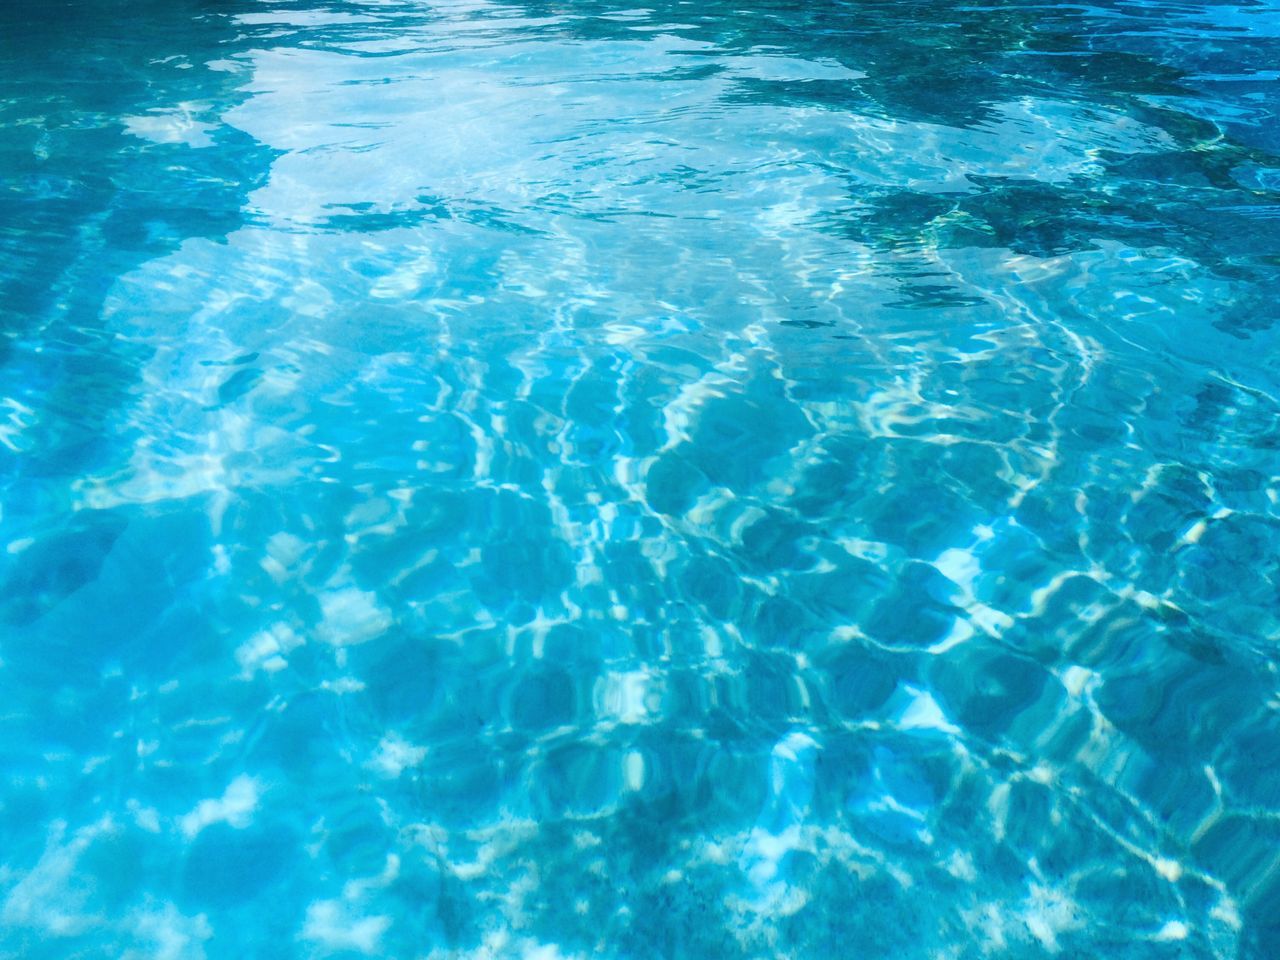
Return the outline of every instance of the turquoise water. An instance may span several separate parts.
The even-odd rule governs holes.
[[[1280,9],[1275,1],[953,5],[927,0],[695,3],[156,0],[7,3],[0,20],[0,955],[7,958],[775,958],[1274,960],[1280,949]]]

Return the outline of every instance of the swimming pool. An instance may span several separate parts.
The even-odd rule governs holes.
[[[925,958],[1275,958],[1280,950],[1280,6],[1267,1],[944,5],[934,0],[700,3],[149,0],[52,5],[17,0],[0,15],[0,957]]]

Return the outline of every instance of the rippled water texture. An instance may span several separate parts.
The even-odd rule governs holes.
[[[6,0],[0,22],[0,955],[7,958],[621,958],[1274,960],[1280,948],[1280,11],[1276,1],[957,5],[933,0],[606,3],[389,0]]]

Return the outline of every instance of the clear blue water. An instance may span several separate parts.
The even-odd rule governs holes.
[[[1280,951],[1280,11],[1275,1],[950,4],[929,0],[656,3],[318,0],[6,0],[0,16],[0,955],[7,958],[775,958],[1275,960]]]

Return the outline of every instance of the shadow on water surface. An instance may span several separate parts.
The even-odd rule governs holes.
[[[0,200],[0,372],[6,380],[9,423],[0,452],[6,528],[15,541],[48,536],[82,542],[75,565],[100,565],[99,547],[115,540],[98,536],[91,518],[76,518],[62,531],[70,483],[101,465],[118,438],[111,436],[114,417],[138,390],[138,369],[149,351],[104,322],[103,309],[114,282],[140,264],[174,250],[188,237],[222,237],[241,222],[245,195],[265,173],[271,156],[238,131],[217,125],[217,114],[235,94],[236,78],[219,68],[238,32],[230,18],[236,4],[184,0],[119,4],[100,2],[35,3],[18,0],[0,9],[0,66],[6,81],[0,101],[0,164],[6,172]],[[77,578],[42,570],[34,554],[15,561],[12,550],[0,567],[7,604],[16,604],[26,619],[80,582]],[[20,589],[18,583],[44,582],[45,589]]]
[[[749,17],[734,16],[732,6],[675,2],[628,10],[620,3],[523,6],[537,17],[564,17],[564,28],[584,40],[633,41],[642,31],[667,31],[707,46],[683,52],[689,59],[719,61],[727,54],[798,58],[811,66],[809,74],[737,77],[725,102],[804,105],[886,122],[885,137],[867,146],[947,155],[947,138],[895,138],[893,127],[914,126],[980,130],[1011,121],[1034,128],[1037,142],[1017,143],[993,136],[992,151],[1030,150],[1025,163],[1001,176],[979,171],[945,184],[926,184],[907,191],[848,173],[848,209],[828,211],[825,222],[833,231],[882,249],[991,246],[1039,257],[1092,249],[1098,240],[1173,250],[1240,284],[1249,292],[1215,322],[1241,338],[1276,323],[1274,258],[1280,248],[1280,143],[1259,134],[1280,127],[1268,81],[1280,51],[1273,5],[1104,4],[1085,7],[1018,3],[967,7],[946,3],[871,3],[755,4]],[[1062,158],[1045,148],[1079,124],[1111,124],[1089,148],[1089,163],[1066,166],[1045,184],[1046,169]],[[1125,138],[1126,128],[1142,137],[1158,139],[1155,151]],[[1025,114],[1010,116],[1010,104],[1032,104]]]

